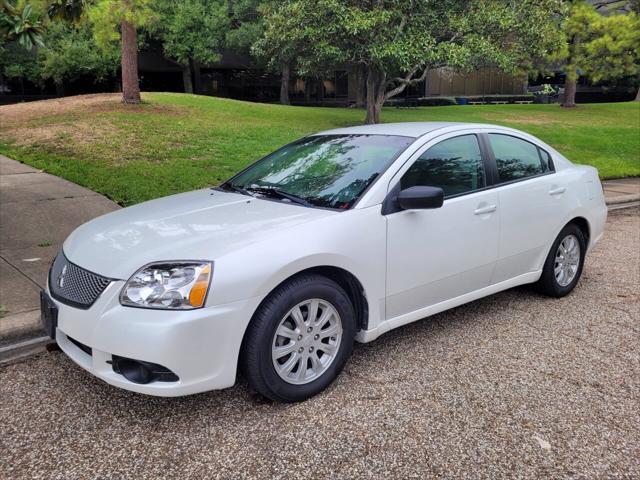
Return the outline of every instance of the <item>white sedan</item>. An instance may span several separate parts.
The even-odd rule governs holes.
[[[253,389],[276,401],[301,401],[323,390],[337,377],[350,356],[354,340],[367,343],[394,328],[517,285],[536,282],[541,292],[558,298],[571,292],[579,281],[586,254],[601,237],[607,212],[596,169],[573,164],[550,146],[524,132],[492,125],[453,123],[397,123],[337,129],[301,138],[260,160],[220,186],[154,200],[102,216],[79,227],[68,238],[52,266],[46,291],[41,294],[44,327],[68,356],[83,368],[112,385],[151,395],[177,396],[233,386],[239,368]]]

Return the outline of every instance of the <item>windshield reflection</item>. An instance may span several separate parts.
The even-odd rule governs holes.
[[[307,137],[288,145],[259,161],[222,186],[231,189],[266,193],[268,187],[274,192],[280,191],[286,201],[286,194],[295,196],[314,206],[343,209],[350,208],[379,174],[383,172],[414,139],[408,137],[384,135],[321,135]]]

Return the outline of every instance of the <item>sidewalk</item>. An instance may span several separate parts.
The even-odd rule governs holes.
[[[39,291],[45,285],[48,270],[63,241],[76,227],[93,218],[119,208],[117,204],[98,194],[62,179],[45,173],[0,155],[0,361],[3,348],[8,345],[40,338],[45,334],[40,328],[39,311]]]

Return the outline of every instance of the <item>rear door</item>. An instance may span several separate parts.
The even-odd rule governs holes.
[[[442,208],[427,210],[402,210],[387,212],[387,319],[393,318],[419,310],[482,288],[489,284],[498,253],[499,223],[498,192],[488,188],[485,159],[481,151],[478,134],[449,134],[426,145],[397,174],[390,186],[397,191],[418,185],[439,187],[444,190],[445,198]]]
[[[495,187],[498,194],[501,213],[501,222],[498,258],[492,283],[498,283],[531,272],[539,270],[547,254],[548,246],[555,236],[558,225],[564,213],[563,205],[568,187],[563,175],[555,173],[551,157],[548,152],[532,142],[515,135],[495,132],[483,134],[489,155],[493,160]]]

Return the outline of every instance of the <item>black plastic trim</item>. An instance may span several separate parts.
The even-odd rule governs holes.
[[[118,374],[123,375],[129,382],[140,384],[147,384],[154,381],[165,382],[175,382],[179,381],[179,377],[171,370],[161,365],[149,362],[123,357],[116,355],[112,355],[112,359],[111,363],[113,371]],[[141,367],[141,370],[137,372],[123,372],[122,363],[126,364],[128,363],[130,367],[134,365]]]
[[[92,348],[86,345],[67,335],[67,339],[82,351],[90,356],[92,356]]]

